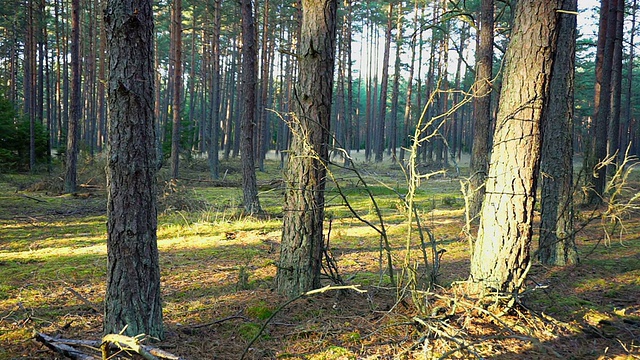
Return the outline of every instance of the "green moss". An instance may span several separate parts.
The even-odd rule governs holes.
[[[274,310],[272,307],[268,306],[266,302],[260,301],[257,305],[249,307],[246,311],[249,316],[256,318],[260,320],[265,320],[272,316]]]

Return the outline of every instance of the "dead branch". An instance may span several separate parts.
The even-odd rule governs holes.
[[[364,293],[368,290],[363,290],[359,288],[359,285],[341,286],[333,286],[327,285],[325,287],[308,291],[288,300],[272,313],[270,317],[265,321],[257,333],[251,341],[247,345],[241,356],[240,360],[244,359],[247,353],[255,341],[259,338],[266,327],[275,316],[277,314],[287,306],[297,300],[306,296],[322,293],[333,290],[343,290],[350,289],[360,293]]]
[[[141,355],[144,359],[151,360],[158,360],[162,359],[173,360],[184,360],[184,358],[175,355],[158,348],[147,345],[140,344],[138,338],[129,337],[124,335],[116,334],[111,334],[107,335],[101,340],[91,340],[54,338],[42,333],[35,332],[34,338],[52,350],[64,356],[74,360],[98,360],[99,358],[76,349],[72,346],[82,346],[97,351],[102,351],[102,359],[107,359],[111,350],[112,345],[122,351],[131,351]]]
[[[96,312],[96,313],[101,314],[102,312],[95,304],[90,301],[85,297],[72,288],[70,287],[66,287],[66,290],[70,292],[88,306]]]
[[[37,332],[34,334],[34,338],[53,351],[58,353],[64,356],[74,360],[97,360],[98,358],[84,353],[70,346],[60,342],[56,339],[47,335],[42,333]]]
[[[230,316],[211,322],[203,324],[194,325],[185,327],[183,330],[189,331],[210,326],[217,325],[224,322],[235,319],[239,319],[248,320],[246,317],[242,316],[239,311],[237,314]]]
[[[18,195],[27,199],[33,200],[41,203],[46,201],[33,197],[23,194],[18,194]]]

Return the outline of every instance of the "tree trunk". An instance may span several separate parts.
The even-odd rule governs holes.
[[[245,211],[249,214],[256,214],[261,212],[257,189],[254,159],[254,127],[256,103],[257,98],[256,89],[256,83],[257,73],[256,62],[257,54],[255,36],[255,25],[253,15],[251,0],[242,0],[241,6],[242,16],[242,36],[243,40],[242,49],[243,54],[242,58],[243,66],[242,70],[243,84],[243,101],[241,135],[241,146],[243,193]]]
[[[297,88],[297,100],[296,117],[291,124],[293,137],[285,177],[286,184],[282,242],[280,258],[276,279],[278,292],[293,297],[320,286],[321,255],[324,244],[323,231],[325,175],[327,165],[335,49],[337,0],[320,1],[302,0],[303,15],[299,53],[299,80]]]
[[[616,12],[618,0],[601,0],[600,25],[598,36],[598,47],[596,57],[596,78],[593,122],[594,120],[593,141],[591,151],[587,165],[587,174],[592,174],[589,179],[590,187],[588,203],[596,205],[601,203],[606,181],[606,167],[595,167],[607,157],[607,137],[609,116],[611,109],[611,87],[612,67],[617,15]]]
[[[375,152],[375,162],[381,162],[383,159],[383,154],[385,146],[385,125],[387,96],[390,49],[393,25],[393,10],[394,6],[393,2],[389,2],[387,27],[385,33],[385,41],[382,66],[382,70],[379,107],[379,120],[377,121],[375,130],[377,135],[374,142]]]
[[[633,111],[632,106],[633,74],[635,54],[635,46],[629,46],[629,54],[627,76],[625,107],[625,114],[623,118],[624,124],[623,131],[623,138],[621,142],[622,147],[625,147],[635,145],[634,138],[635,129],[631,126],[632,122]],[[633,4],[631,8],[631,21],[630,38],[629,43],[634,45],[634,41],[636,26],[637,0],[633,0]]]
[[[412,36],[410,45],[411,57],[409,67],[409,76],[407,81],[406,100],[403,119],[404,121],[402,129],[400,133],[401,134],[399,162],[403,163],[405,156],[405,149],[410,147],[409,128],[411,126],[412,110],[413,79],[415,66],[416,44],[416,36]],[[418,2],[415,2],[414,11],[413,27],[415,32],[419,31],[418,22]]]
[[[491,103],[492,81],[494,25],[494,0],[482,0],[480,18],[479,44],[476,53],[476,77],[473,89],[474,97],[474,112],[473,137],[471,159],[469,203],[469,219],[476,219],[480,212],[485,192],[485,181],[489,164],[489,152],[491,145]]]
[[[107,287],[105,299],[104,334],[119,333],[126,327],[125,335],[134,336],[142,334],[163,339],[162,309],[160,293],[160,274],[157,244],[156,173],[157,164],[154,128],[154,73],[152,0],[109,0],[105,15],[109,48],[109,72],[108,91],[109,123],[109,143],[107,173],[108,192],[107,223]]]
[[[624,0],[618,0],[616,12],[616,26],[612,64],[611,93],[611,111],[609,120],[608,139],[608,147],[607,154],[612,155],[618,151],[616,164],[624,155],[624,149],[620,149],[620,127],[621,105],[622,83],[623,51],[624,12]],[[612,174],[615,171],[615,167],[612,163],[607,171]]]
[[[211,41],[212,52],[211,57],[212,66],[211,103],[211,128],[208,152],[208,160],[211,179],[218,179],[219,175],[219,161],[218,154],[219,150],[220,124],[220,46],[221,13],[220,10],[221,0],[215,0],[213,4],[214,8],[213,31],[213,35]]]
[[[182,0],[173,0],[172,27],[171,35],[173,46],[173,61],[174,65],[173,80],[173,100],[172,113],[173,117],[172,122],[171,153],[171,167],[170,171],[172,179],[177,179],[179,172],[180,135],[181,115],[182,70]]]
[[[556,1],[541,2],[534,0],[520,0],[517,4],[510,45],[505,56],[506,64],[494,139],[493,151],[486,184],[486,188],[477,240],[472,254],[470,280],[480,292],[486,291],[510,294],[517,292],[522,285],[530,264],[530,246],[532,235],[537,172],[540,158],[541,140],[541,117],[549,96],[549,84],[556,45],[558,5]]]
[[[403,43],[403,26],[402,28],[403,16],[401,6],[398,12],[396,31],[397,31],[396,38],[396,51],[394,65],[394,75],[391,98],[391,106],[389,127],[388,136],[389,142],[388,153],[394,163],[397,161],[396,146],[397,148],[397,133],[398,111],[398,104],[399,90],[401,63],[401,59]]]
[[[574,74],[576,27],[576,18],[574,14],[560,13],[557,49],[550,85],[550,99],[543,116],[543,133],[541,161],[541,216],[539,250],[538,256],[542,264],[565,265],[577,263],[578,259],[573,227],[573,144]],[[563,0],[562,10],[577,11],[577,0]]]
[[[268,124],[267,105],[269,89],[269,73],[271,58],[270,60],[269,47],[269,0],[264,0],[262,37],[261,48],[261,69],[260,100],[258,110],[258,119],[255,137],[257,141],[255,148],[255,156],[258,163],[258,167],[260,171],[264,171],[264,160],[266,153],[267,144],[266,143],[267,139],[266,135]]]
[[[77,173],[78,142],[80,133],[79,128],[81,113],[81,106],[80,102],[81,98],[81,81],[79,52],[80,40],[80,23],[79,19],[80,5],[79,0],[72,0],[72,28],[71,51],[72,85],[71,83],[71,108],[67,134],[67,142],[65,172],[65,180],[64,189],[66,193],[72,193],[76,191]]]

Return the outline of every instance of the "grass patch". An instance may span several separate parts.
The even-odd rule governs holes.
[[[256,218],[243,215],[239,160],[221,162],[221,179],[210,181],[206,160],[194,159],[185,162],[178,188],[158,215],[158,236],[165,320],[169,336],[165,343],[176,347],[171,351],[190,359],[218,358],[235,360],[260,327],[286,299],[272,291],[280,248],[283,191],[278,182],[282,177],[278,161],[266,161],[265,172],[259,172],[260,201],[268,216]],[[29,340],[33,329],[74,338],[94,338],[101,333],[101,317],[65,288],[71,287],[100,308],[104,297],[106,274],[106,197],[104,188],[71,196],[52,192],[51,179],[20,174],[0,176],[0,299],[0,358],[17,358],[43,350]],[[417,313],[408,292],[401,302],[395,289],[390,290],[385,258],[380,269],[379,234],[357,220],[346,209],[333,184],[327,184],[327,213],[332,219],[330,246],[344,280],[367,288],[367,294],[335,291],[297,300],[276,315],[250,353],[253,358],[352,359],[374,356],[391,359],[423,336],[425,330],[411,320]],[[596,334],[590,337],[583,331],[591,326],[605,335],[612,335],[632,350],[633,322],[640,319],[640,239],[640,227],[630,224],[623,241],[593,246],[601,228],[590,225],[577,239],[583,262],[579,266],[553,269],[534,264],[531,280],[548,287],[530,293],[523,301],[534,311],[551,315],[574,327],[555,327],[533,318],[503,317],[517,331],[529,327],[522,337],[534,337],[563,356],[594,357],[608,355],[626,355],[620,343]],[[469,252],[467,240],[461,237],[463,201],[457,180],[438,177],[422,183],[415,196],[422,223],[432,231],[440,249],[445,249],[439,275],[442,286],[468,278]],[[399,272],[407,247],[406,209],[397,194],[407,192],[397,164],[359,164],[383,214],[396,267]],[[450,324],[464,324],[468,343],[497,336],[495,322],[479,317],[465,317],[443,301],[428,297],[426,305],[443,307]],[[474,347],[483,357],[544,358],[546,353],[522,339],[501,339]],[[350,202],[361,216],[377,224],[378,220],[372,202],[349,172],[335,169]],[[86,165],[81,173],[81,181],[102,186],[103,171]],[[415,225],[410,245],[414,257],[421,253]],[[422,352],[407,352],[408,358],[419,358]],[[425,271],[422,259],[417,256],[418,270]],[[160,173],[161,184],[167,179],[165,168]]]

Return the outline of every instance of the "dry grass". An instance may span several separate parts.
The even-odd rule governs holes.
[[[330,246],[343,278],[368,290],[364,295],[350,291],[329,292],[300,299],[278,312],[246,355],[251,359],[436,359],[444,355],[449,358],[540,359],[631,359],[640,357],[640,215],[628,214],[626,232],[618,241],[602,242],[602,227],[594,222],[579,234],[578,244],[584,262],[576,266],[550,269],[534,264],[521,307],[501,318],[492,317],[463,294],[463,287],[450,285],[468,277],[468,243],[461,237],[462,201],[457,180],[439,179],[423,184],[417,197],[426,223],[434,233],[440,247],[446,250],[438,278],[443,287],[413,295],[390,288],[379,260],[379,240],[374,231],[351,217],[341,206],[341,200],[329,192],[329,210],[334,217]],[[256,219],[244,217],[240,209],[241,190],[206,183],[206,168],[193,161],[186,170],[189,179],[178,183],[159,219],[158,243],[160,252],[166,339],[156,345],[188,359],[238,359],[263,323],[286,300],[271,290],[279,252],[281,191],[270,188],[261,192],[261,201],[272,218]],[[97,339],[101,336],[101,316],[66,288],[72,288],[99,307],[104,297],[106,258],[104,216],[105,196],[93,171],[87,170],[97,187],[83,191],[90,196],[60,196],[54,191],[18,186],[48,181],[21,175],[6,175],[0,178],[0,355],[0,359],[49,359],[60,358],[32,339],[33,330],[68,338]],[[388,222],[391,245],[398,267],[405,255],[406,227],[396,194],[372,180],[376,179],[402,192],[401,174],[396,166],[376,164],[365,169]],[[366,198],[354,183],[348,189],[358,211],[367,219],[376,219]],[[267,172],[259,174],[261,182],[279,178],[278,163],[267,162]],[[228,181],[234,181],[236,163],[229,163]],[[416,301],[421,300],[425,313],[417,312]]]

